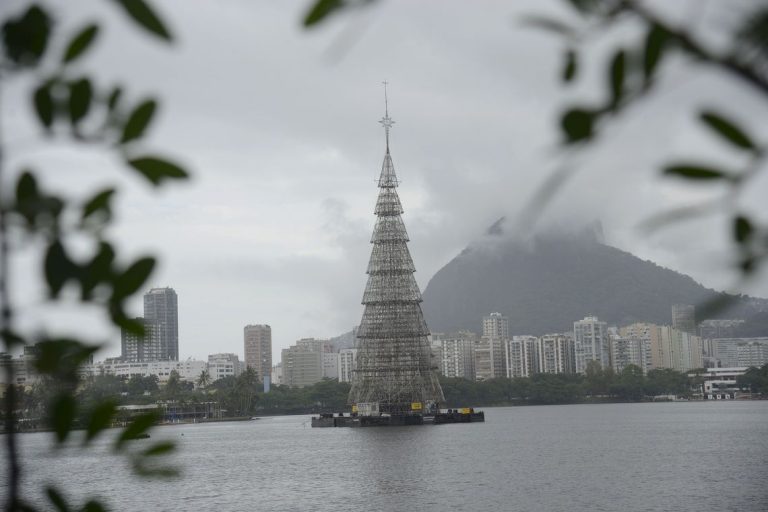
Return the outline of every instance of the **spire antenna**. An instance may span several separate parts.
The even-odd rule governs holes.
[[[388,83],[386,80],[382,82],[384,86],[385,106],[385,116],[379,121],[385,129],[386,145],[387,154],[389,152],[389,133],[390,129],[395,122],[389,117],[388,110],[388,104],[387,87]]]

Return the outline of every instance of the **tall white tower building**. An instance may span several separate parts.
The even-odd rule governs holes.
[[[145,324],[151,324],[152,334],[151,342],[154,346],[152,350],[156,355],[156,360],[164,360],[179,361],[178,332],[178,299],[175,290],[169,287],[164,288],[153,288],[144,295],[144,318]]]
[[[574,347],[576,372],[581,374],[585,373],[587,366],[590,361],[598,361],[603,368],[607,368],[611,367],[610,351],[610,343],[607,326],[606,322],[600,322],[596,316],[589,316],[581,320],[574,322]]]
[[[244,327],[244,353],[245,365],[254,369],[257,373],[259,380],[263,381],[265,376],[270,377],[272,370],[272,344],[271,327],[268,325],[248,325]]]

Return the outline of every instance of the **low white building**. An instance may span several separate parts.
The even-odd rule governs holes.
[[[733,399],[739,390],[736,383],[739,376],[744,375],[747,369],[746,367],[733,367],[729,368],[707,368],[704,373],[697,374],[703,379],[702,391],[705,399]],[[693,377],[693,374],[688,375]]]
[[[207,368],[212,382],[225,377],[237,377],[241,373],[243,365],[237,354],[231,353],[220,353],[218,354],[212,354],[208,356]]]
[[[127,379],[136,376],[146,377],[156,375],[160,383],[166,383],[174,370],[178,373],[181,380],[195,383],[203,371],[208,369],[208,362],[190,359],[182,361],[123,362],[100,362],[82,366],[79,373],[84,377],[91,377],[103,374],[116,376]],[[211,373],[211,381],[215,380]]]

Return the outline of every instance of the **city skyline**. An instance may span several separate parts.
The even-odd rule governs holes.
[[[516,334],[510,330],[508,317],[498,312],[488,313],[478,323],[480,334],[466,330],[455,332],[434,332],[428,335],[432,361],[440,375],[479,381],[495,378],[526,378],[538,373],[585,374],[590,361],[597,361],[602,369],[611,369],[618,375],[629,365],[637,366],[645,373],[652,369],[667,368],[683,372],[699,368],[759,366],[768,361],[768,337],[728,337],[738,333],[733,329],[744,324],[741,320],[724,319],[695,322],[696,308],[690,304],[671,305],[670,325],[638,322],[627,324],[608,324],[592,314],[573,322],[573,331],[561,333],[551,332],[537,336]],[[235,370],[235,375],[249,366],[256,369],[260,381],[268,375],[272,384],[304,387],[328,378],[350,383],[356,367],[359,340],[349,340],[347,336],[328,338],[303,338],[281,351],[280,361],[273,365],[270,325],[248,325],[244,327],[243,362],[237,363],[239,354],[208,354],[208,362],[193,358],[177,361],[159,357],[157,326],[139,317],[147,329],[147,340],[141,342],[133,335],[123,336],[123,355],[119,358],[109,358],[90,366],[90,373],[105,371],[127,376],[134,372],[152,373],[150,368],[167,368],[163,364],[175,362],[186,380],[197,371],[208,368],[216,372]],[[176,304],[176,295],[171,287],[147,291],[144,298],[172,293]],[[167,371],[161,374],[161,382],[169,376]]]

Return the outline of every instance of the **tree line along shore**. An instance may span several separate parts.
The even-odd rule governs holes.
[[[114,420],[116,425],[129,421],[134,414],[156,411],[159,423],[185,423],[245,419],[260,416],[349,411],[348,398],[350,384],[328,379],[303,388],[272,386],[269,392],[264,392],[255,372],[249,370],[236,377],[227,377],[208,384],[204,382],[193,383],[182,380],[173,373],[165,385],[160,385],[156,377],[134,376],[126,380],[110,375],[102,375],[82,380],[76,392],[82,417],[74,420],[85,422],[91,410],[105,401],[111,401],[118,406],[119,413]],[[701,379],[696,372],[683,373],[668,369],[656,369],[644,374],[638,366],[629,366],[619,373],[597,366],[590,366],[584,375],[554,374],[539,374],[526,378],[502,378],[479,381],[441,377],[440,381],[445,395],[444,407],[530,405],[652,401],[662,399],[695,399],[701,397]],[[19,430],[43,430],[48,428],[51,411],[48,404],[58,389],[54,380],[43,380],[26,389],[18,404]],[[756,398],[768,398],[768,364],[760,368],[750,368],[737,382],[738,388]]]

